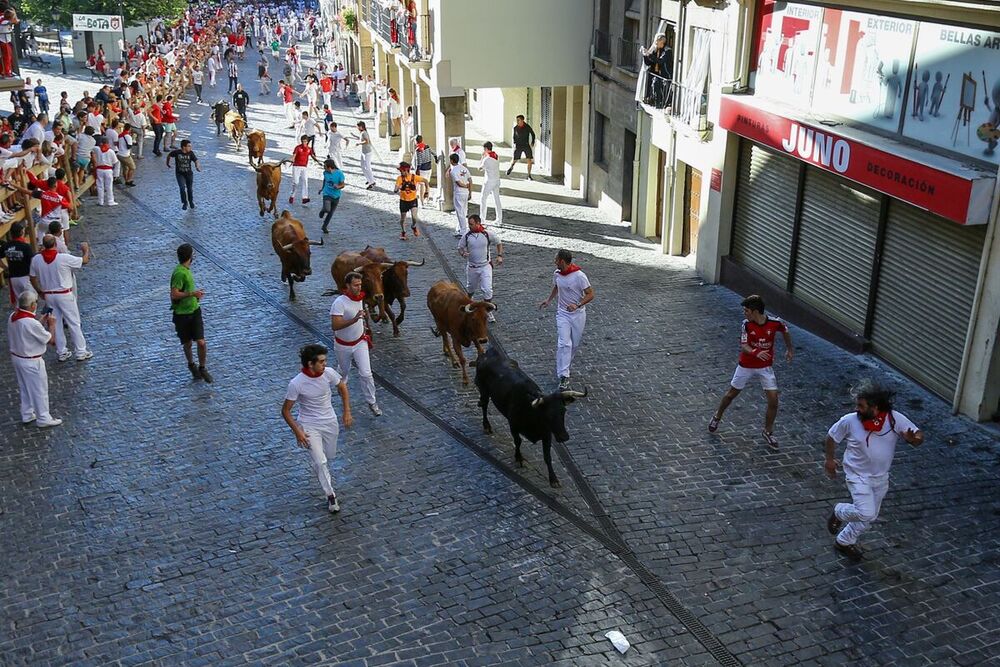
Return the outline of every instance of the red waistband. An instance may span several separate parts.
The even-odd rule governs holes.
[[[335,336],[335,342],[342,345],[347,346],[353,346],[363,341],[370,341],[370,336],[366,333],[361,336],[353,341],[346,341]]]
[[[114,166],[97,165],[96,168],[99,169],[108,170],[112,170]]]
[[[71,293],[73,290],[73,288],[66,288],[66,289],[50,291],[43,291],[42,293],[43,295],[58,294],[62,294]]]
[[[43,355],[26,356],[11,352],[11,355],[19,358],[26,359],[37,359],[42,357]]]

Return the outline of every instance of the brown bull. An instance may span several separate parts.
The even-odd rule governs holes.
[[[261,130],[257,129],[250,132],[247,136],[247,143],[249,158],[249,162],[251,166],[259,166],[263,165],[265,149],[266,149],[266,134]]]
[[[257,172],[256,181],[256,193],[261,217],[265,212],[265,199],[269,201],[267,211],[273,213],[277,219],[276,203],[279,192],[281,180],[281,167],[289,161],[287,159],[275,164],[264,164],[252,167]]]
[[[453,367],[461,367],[463,383],[468,385],[467,364],[462,348],[474,345],[479,355],[484,354],[485,345],[488,341],[487,313],[497,308],[494,303],[483,301],[474,301],[461,286],[456,283],[442,280],[435,283],[427,293],[427,303],[436,324],[431,330],[434,335],[442,338],[444,355],[451,359]],[[450,335],[452,346],[447,343]]]
[[[383,264],[387,263],[392,265],[382,272],[383,289],[385,308],[393,326],[393,335],[399,337],[399,325],[404,320],[406,307],[405,299],[411,295],[408,285],[408,268],[424,266],[425,260],[418,262],[407,260],[392,262],[387,255],[383,247],[375,247],[367,246],[360,254],[371,261]],[[398,317],[394,317],[391,307],[393,303],[398,301],[400,310]]]
[[[237,150],[240,148],[242,139],[246,130],[246,122],[240,114],[236,111],[229,111],[224,118],[224,125],[231,138],[236,145]]]
[[[290,300],[295,300],[294,286],[295,282],[303,282],[307,276],[311,274],[311,245],[323,245],[322,239],[317,242],[309,240],[300,221],[292,217],[288,211],[284,210],[271,226],[272,245],[282,264],[281,281],[288,282],[290,292],[289,296]]]
[[[338,290],[343,293],[345,286],[345,276],[352,271],[356,271],[362,275],[362,290],[365,294],[365,305],[372,314],[372,320],[378,322],[391,316],[386,309],[382,276],[382,272],[392,267],[390,262],[381,263],[370,261],[358,253],[344,251],[335,258],[331,268],[331,273]]]

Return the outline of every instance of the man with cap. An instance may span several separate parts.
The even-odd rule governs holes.
[[[64,322],[68,326],[78,361],[90,359],[94,354],[86,348],[86,342],[82,330],[80,316],[74,288],[73,272],[89,262],[90,258],[89,244],[85,243],[80,244],[83,255],[79,257],[66,253],[59,253],[56,247],[56,238],[47,233],[43,239],[43,251],[32,258],[29,273],[32,285],[37,293],[45,297],[47,305],[52,309],[56,319],[55,342],[59,362],[67,361],[74,354],[69,351],[63,327]]]
[[[35,317],[38,295],[34,290],[26,289],[18,297],[17,308],[8,319],[8,338],[12,363],[19,386],[21,419],[22,423],[27,424],[33,421],[41,428],[57,426],[63,422],[51,416],[49,409],[47,375],[43,356],[48,345],[52,344],[55,338],[57,322],[53,315],[46,315],[41,322]]]

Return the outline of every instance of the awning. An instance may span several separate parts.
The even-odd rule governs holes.
[[[943,155],[922,150],[843,123],[811,117],[796,109],[754,96],[740,95],[722,95],[719,126],[727,130],[868,187],[964,225],[987,224],[992,206],[996,173]]]

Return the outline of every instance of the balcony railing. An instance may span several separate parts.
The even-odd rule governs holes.
[[[669,110],[670,115],[682,123],[699,132],[708,130],[707,112],[708,94],[702,89],[696,89],[687,87],[676,82],[671,82],[667,93]]]
[[[639,72],[641,64],[641,59],[639,52],[641,45],[637,42],[619,37],[617,40],[617,59],[616,64],[623,69],[635,73]]]
[[[396,3],[384,5],[378,0],[364,0],[365,9],[364,14],[365,20],[373,31],[384,41],[394,48],[400,48],[411,61],[430,61],[433,47],[432,34],[432,17],[426,13],[415,17],[396,11]]]
[[[594,52],[594,56],[603,60],[610,62],[611,58],[611,42],[609,33],[595,29],[593,37]]]
[[[643,103],[657,109],[665,109],[670,106],[673,98],[673,84],[671,80],[647,71],[643,86],[642,99]]]

